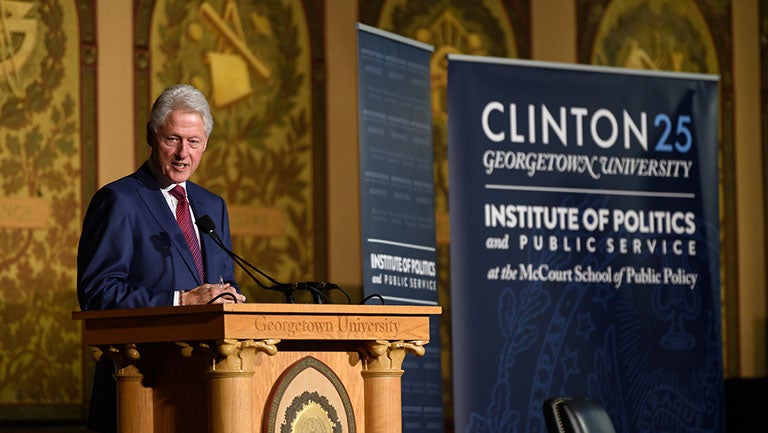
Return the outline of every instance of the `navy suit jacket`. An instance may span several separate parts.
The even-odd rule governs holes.
[[[83,222],[83,227],[78,249],[78,298],[82,310],[167,306],[173,305],[174,291],[190,290],[202,284],[197,273],[192,256],[177,222],[148,166],[145,162],[136,172],[107,185],[97,191],[90,203]],[[116,392],[111,361],[103,357],[96,366],[88,425],[89,429],[100,432],[116,432]],[[231,251],[231,242],[227,209],[222,198],[187,180],[187,195],[196,219],[206,214],[214,221],[217,231],[225,246]],[[207,283],[218,283],[220,276],[235,287],[233,260],[204,232],[200,237]]]
[[[218,283],[220,277],[235,287],[233,260],[205,233],[200,234],[205,269],[206,281],[200,281],[192,256],[179,226],[147,164],[145,162],[135,173],[113,182],[98,190],[91,201],[85,217],[78,249],[78,298],[82,310],[144,307],[173,305],[174,291],[190,290],[204,283]],[[187,194],[195,219],[207,214],[212,219],[225,246],[231,250],[231,242],[227,209],[223,198],[187,180]]]

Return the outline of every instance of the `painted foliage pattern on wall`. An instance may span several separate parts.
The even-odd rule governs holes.
[[[606,7],[599,23],[590,55],[590,64],[616,66],[637,69],[719,74],[718,60],[715,45],[704,18],[693,0],[678,1],[658,1],[613,2]]]
[[[76,248],[79,237],[82,198],[80,124],[79,40],[77,8],[74,2],[44,0],[31,2],[0,0],[0,137],[0,334],[0,404],[78,404],[82,398],[81,334],[79,325],[71,320],[71,312],[77,309],[75,290],[76,268]]]
[[[313,160],[320,144],[313,135],[313,125],[310,39],[309,30],[302,2],[295,0],[252,2],[226,0],[186,1],[161,1],[154,2],[149,37],[150,66],[149,85],[153,99],[165,86],[180,82],[192,83],[209,98],[214,119],[214,129],[202,162],[193,180],[223,196],[229,207],[233,234],[234,250],[265,272],[282,281],[312,280],[316,270],[314,244],[321,235],[315,228],[314,190],[318,174],[313,171]],[[238,270],[237,279],[251,301],[281,301],[281,295],[259,289],[246,275]]]

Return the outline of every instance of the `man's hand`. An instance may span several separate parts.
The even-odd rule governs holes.
[[[205,284],[188,291],[184,291],[179,293],[180,301],[180,305],[208,304],[212,300],[221,294],[228,293],[235,296],[234,300],[231,295],[225,295],[216,299],[211,303],[235,303],[236,298],[238,303],[245,303],[245,296],[237,292],[235,288],[228,283],[224,284]]]

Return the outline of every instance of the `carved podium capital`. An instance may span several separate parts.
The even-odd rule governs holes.
[[[270,356],[275,355],[278,350],[276,346],[280,339],[255,340],[247,339],[243,340],[233,339],[224,339],[215,342],[214,355],[214,362],[210,371],[248,371],[253,372],[255,367],[255,357],[258,352],[263,352]]]
[[[114,366],[116,375],[126,378],[133,377],[139,380],[143,377],[140,372],[140,366],[137,364],[141,357],[137,344],[129,343],[121,346],[90,346],[91,356],[95,361],[99,361],[103,356],[107,356]]]
[[[404,342],[406,341],[397,341],[378,340],[365,343],[365,347],[360,353],[363,364],[363,375],[370,374],[393,374],[400,375],[403,373],[402,366],[405,356],[408,352],[413,353],[417,356],[423,356],[425,352],[424,345],[428,342],[423,340]]]
[[[253,339],[223,339],[211,343],[207,342],[198,342],[195,347],[186,342],[176,342],[175,344],[179,347],[181,355],[186,358],[192,357],[195,352],[203,354],[212,360],[212,370],[225,370],[240,371],[248,369],[249,359],[259,352],[263,352],[270,356],[274,356],[278,352],[277,345],[280,341],[279,339],[251,340]]]

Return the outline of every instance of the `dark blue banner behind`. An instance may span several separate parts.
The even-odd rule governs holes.
[[[364,296],[381,295],[387,304],[416,305],[438,305],[434,197],[430,65],[432,47],[397,35],[358,24],[358,71],[361,214]],[[443,431],[442,384],[440,358],[439,317],[430,318],[430,341],[423,357],[406,356],[403,367],[405,373],[402,379],[403,432]]]
[[[449,56],[448,83],[452,315],[456,432],[546,432],[541,403],[553,395],[590,397],[607,407],[618,432],[724,432],[719,263],[717,76],[661,73],[459,56]]]

